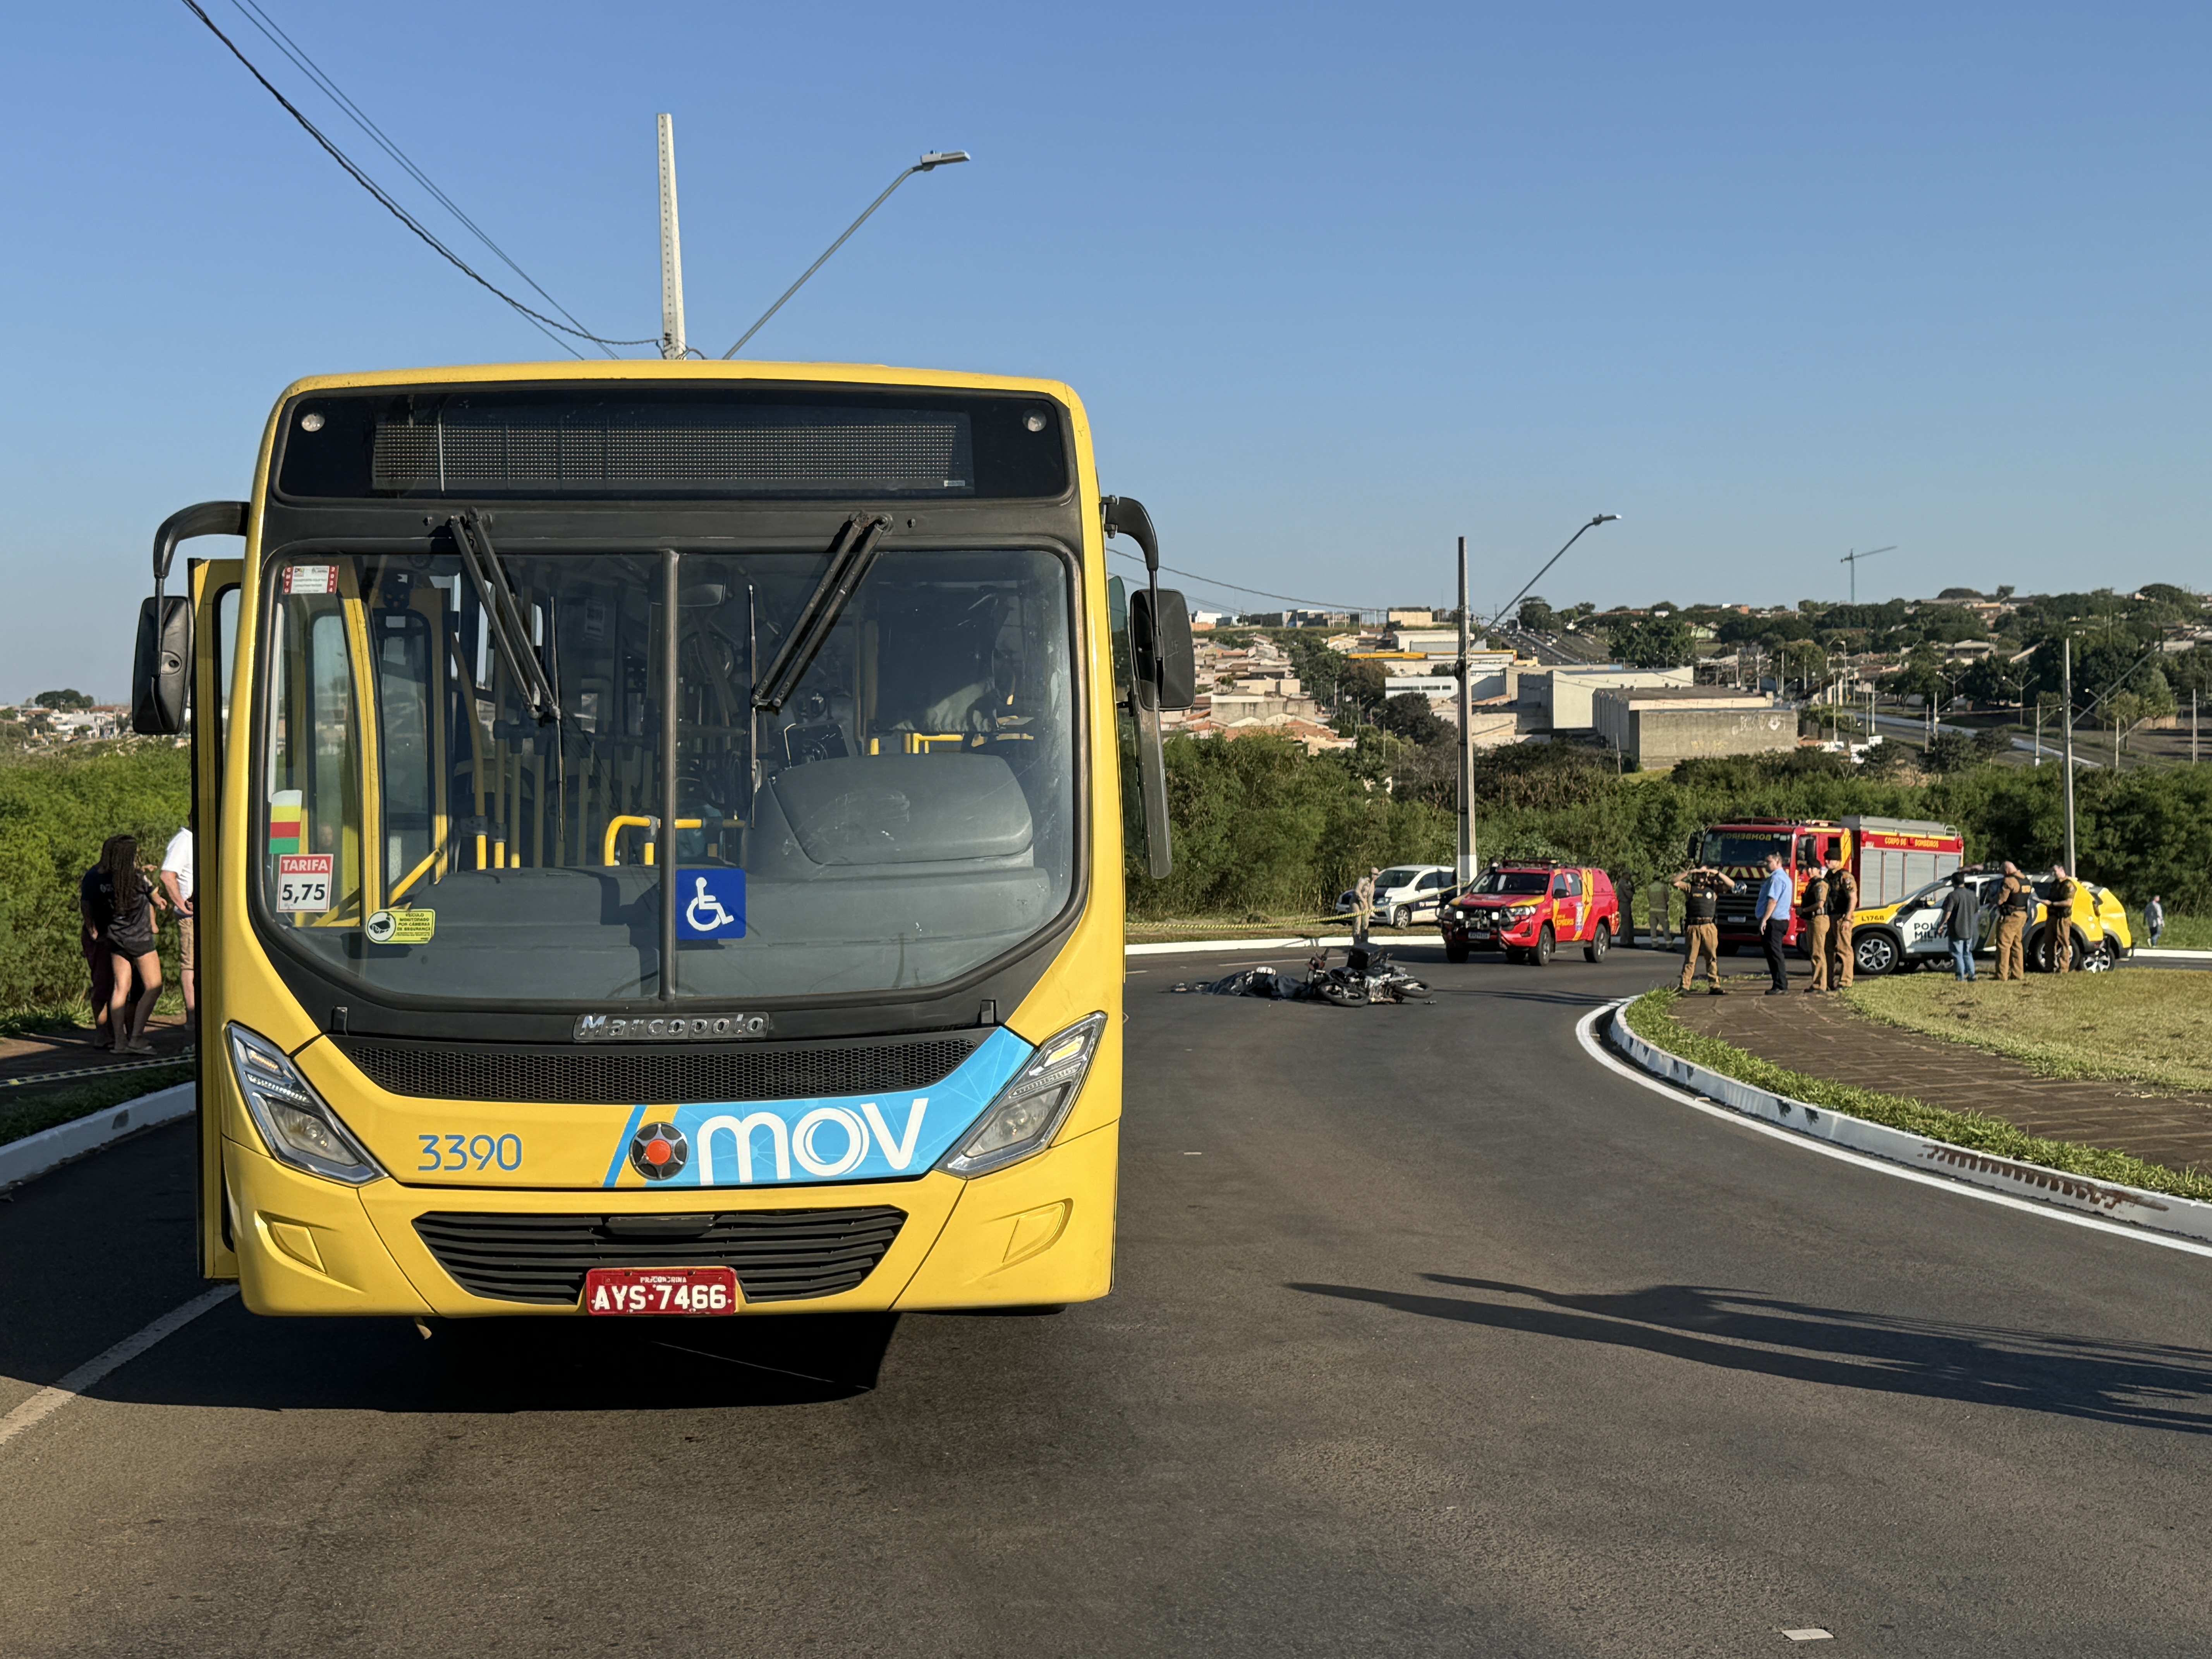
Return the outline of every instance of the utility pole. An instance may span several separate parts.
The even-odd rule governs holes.
[[[2191,697],[2191,758],[2192,766],[2198,763],[2198,691],[2193,689]]]
[[[1457,884],[1463,889],[1472,884],[1476,876],[1476,839],[1472,797],[1474,775],[1471,732],[1469,586],[1466,537],[1458,537],[1459,659],[1455,670],[1457,678],[1456,709],[1458,729],[1458,815],[1456,861]]]
[[[672,115],[663,112],[658,116],[658,139],[663,332],[660,355],[665,359],[681,359],[687,356]]]
[[[2034,708],[2033,721],[2033,740],[2034,744],[2033,764],[2035,768],[2039,768],[2043,756],[2040,733],[2042,720],[2042,697],[2039,691]]]
[[[2070,634],[2063,641],[2063,698],[2064,708],[2064,730],[2062,760],[2064,769],[2064,846],[2066,867],[2069,878],[2077,878],[2073,732],[2074,725],[2070,689]]]

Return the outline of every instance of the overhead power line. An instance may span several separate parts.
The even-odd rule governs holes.
[[[194,0],[182,1],[294,119],[360,185],[428,246],[486,290],[538,325],[605,346],[657,344],[657,338],[616,339],[605,337],[544,314],[500,289],[460,258],[387,193],[279,91]]]
[[[1326,611],[1358,612],[1380,607],[1337,604],[1250,588],[1162,564],[1159,569],[1212,587],[1228,589],[1239,592],[1283,600],[1297,605]],[[1141,556],[1109,548],[1109,552],[1134,562],[1142,563]]]
[[[579,331],[587,333],[580,321],[514,261],[386,134],[255,0],[232,0],[234,6],[273,45],[325,92],[352,121],[487,248]],[[550,331],[547,337],[573,353],[573,349]],[[617,354],[603,344],[600,349],[611,358]]]

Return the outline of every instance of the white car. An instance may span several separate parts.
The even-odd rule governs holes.
[[[1440,904],[1452,887],[1455,872],[1451,866],[1410,866],[1388,868],[1375,878],[1374,914],[1377,921],[1403,930],[1419,921],[1437,920]],[[1349,889],[1340,896],[1336,908],[1339,915],[1356,914],[1360,905],[1356,889]]]

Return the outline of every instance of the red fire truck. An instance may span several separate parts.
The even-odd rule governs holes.
[[[1719,901],[1719,932],[1724,952],[1760,943],[1755,912],[1768,853],[1781,853],[1799,895],[1814,871],[1839,848],[1857,883],[1856,907],[1861,910],[1890,905],[1959,868],[1963,861],[1963,839],[1956,828],[1934,822],[1850,816],[1836,821],[1744,818],[1711,826],[1689,838],[1688,862],[1721,870],[1738,881],[1739,891]],[[1793,904],[1785,942],[1795,947],[1804,927]]]

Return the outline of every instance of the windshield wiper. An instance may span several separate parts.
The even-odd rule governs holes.
[[[854,514],[842,526],[830,547],[829,566],[769,670],[755,688],[751,705],[757,711],[778,713],[797,688],[875,560],[883,532],[893,523],[890,516]]]
[[[530,707],[531,714],[541,725],[561,720],[559,701],[534,650],[531,647],[518,597],[504,566],[492,545],[480,515],[473,512],[453,515],[448,520],[464,564],[478,593],[495,648]]]

